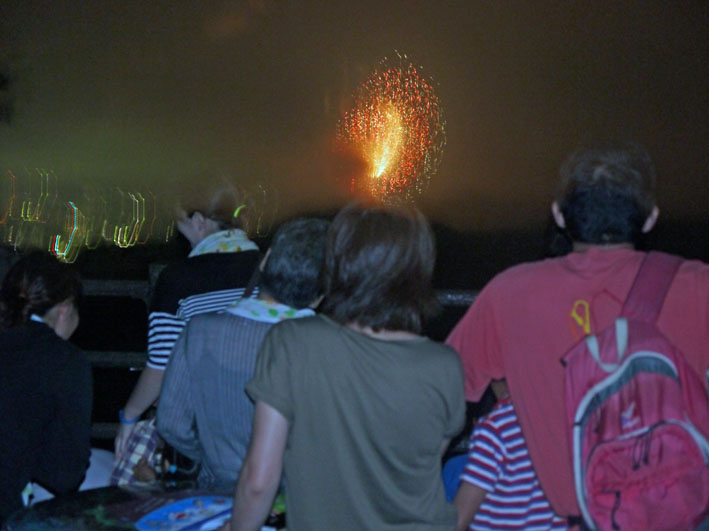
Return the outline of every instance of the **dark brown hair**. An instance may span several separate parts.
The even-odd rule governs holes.
[[[7,328],[17,326],[28,321],[31,314],[36,314],[41,317],[56,304],[68,299],[74,299],[78,305],[78,300],[81,294],[81,284],[78,274],[68,265],[60,262],[47,252],[39,251],[32,251],[14,264],[7,273],[0,289],[0,312],[3,326]]]
[[[431,228],[422,214],[415,207],[369,206],[354,203],[340,211],[333,221],[328,235],[322,279],[325,298],[321,307],[323,312],[342,324],[352,323],[378,330],[401,330],[419,333],[425,319],[436,313],[439,308],[431,282],[435,259],[435,244]]]

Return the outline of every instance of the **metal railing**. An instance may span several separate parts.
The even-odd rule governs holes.
[[[147,303],[151,293],[151,284],[146,281],[105,280],[83,280],[84,294],[88,296],[116,296],[140,299]],[[147,360],[147,352],[117,351],[91,350],[93,351],[83,351],[94,367],[105,368],[124,368],[134,370],[143,369]],[[451,307],[468,307],[473,301],[478,292],[468,290],[437,290],[436,294],[441,305]]]

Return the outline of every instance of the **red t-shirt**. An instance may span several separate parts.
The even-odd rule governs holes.
[[[593,248],[585,252],[572,253],[564,257],[516,266],[495,277],[484,289],[447,339],[447,343],[458,351],[464,364],[467,401],[478,401],[491,379],[506,378],[532,459],[543,489],[558,515],[579,515],[573,480],[572,462],[565,419],[564,379],[561,358],[585,334],[598,332],[613,322],[618,315],[644,256],[641,252],[628,249],[605,250]],[[672,283],[657,323],[659,328],[683,353],[688,362],[706,382],[709,366],[709,265],[696,261],[684,261]]]

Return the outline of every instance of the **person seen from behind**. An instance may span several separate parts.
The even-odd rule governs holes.
[[[422,214],[412,207],[350,205],[337,214],[328,233],[322,277],[324,294],[320,315],[280,322],[270,330],[261,347],[254,376],[245,389],[255,403],[252,437],[236,489],[232,520],[223,529],[258,530],[266,518],[284,472],[285,477],[286,517],[289,531],[321,529],[356,530],[451,530],[456,524],[456,509],[446,501],[441,475],[441,458],[451,439],[464,425],[465,407],[460,362],[454,351],[420,335],[424,320],[438,308],[431,281],[435,258],[433,233]]]
[[[240,299],[222,312],[198,315],[191,319],[175,345],[165,374],[157,411],[157,425],[160,435],[179,452],[201,464],[198,481],[199,487],[231,490],[235,486],[250,439],[254,405],[243,390],[253,375],[258,350],[267,332],[279,321],[315,315],[313,309],[321,299],[318,278],[322,266],[328,221],[302,217],[285,223],[279,227],[261,264],[258,298]]]
[[[54,494],[67,493],[78,488],[89,464],[90,450],[92,395],[92,377],[90,365],[78,348],[67,341],[79,324],[78,301],[82,291],[79,276],[67,265],[61,263],[46,252],[34,251],[19,259],[8,271],[0,289],[0,317],[2,321],[0,336],[0,415],[3,420],[0,424],[0,525],[31,496],[30,482],[36,482]]]
[[[554,512],[574,522],[581,517],[576,493],[570,435],[566,420],[565,375],[560,359],[576,344],[588,336],[597,334],[616,321],[647,253],[636,248],[657,223],[659,212],[655,195],[655,171],[647,151],[635,143],[586,145],[572,153],[562,165],[559,191],[551,206],[553,219],[561,235],[568,240],[571,252],[564,256],[515,266],[496,276],[482,291],[445,341],[459,352],[465,368],[466,399],[476,402],[492,380],[505,379],[541,486]],[[683,260],[673,278],[655,324],[668,340],[681,351],[690,367],[705,383],[709,368],[709,265],[697,260]],[[696,426],[705,433],[709,433],[709,426]],[[650,510],[663,507],[657,502]]]
[[[156,283],[149,308],[148,341],[148,361],[124,407],[119,412],[119,429],[115,442],[115,462],[121,461],[129,437],[138,420],[157,401],[171,350],[184,326],[196,314],[222,310],[242,296],[258,263],[260,254],[257,246],[240,227],[240,218],[243,214],[240,194],[231,186],[222,186],[207,194],[197,193],[183,201],[176,224],[179,232],[188,240],[192,248],[187,259],[167,266],[160,274]]]
[[[519,529],[547,529],[560,530],[567,529],[567,520],[554,514],[541,488],[530,459],[517,417],[504,380],[493,380],[491,386],[497,402],[491,411],[477,422],[470,440],[467,459],[454,503],[458,511],[458,531],[472,530]]]

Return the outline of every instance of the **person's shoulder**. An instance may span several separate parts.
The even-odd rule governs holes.
[[[276,343],[281,346],[311,344],[327,345],[340,340],[338,337],[342,330],[342,326],[321,314],[293,319],[286,319],[274,324],[266,334],[266,342],[270,344]],[[301,356],[306,354],[299,351],[303,349],[296,348]],[[290,348],[283,349],[290,351]]]
[[[209,253],[185,258],[179,261],[171,263],[165,266],[159,275],[159,281],[166,281],[174,278],[178,278],[216,268],[221,268],[236,264],[238,265],[255,266],[258,262],[260,255],[259,251],[255,250],[221,253]],[[222,273],[226,270],[221,269]]]
[[[420,340],[412,342],[417,348],[423,350],[427,356],[434,356],[438,360],[445,360],[450,363],[459,364],[459,357],[456,351],[448,345],[423,336],[422,336]]]
[[[185,326],[184,333],[190,336],[196,335],[201,332],[206,331],[223,326],[228,321],[222,313],[212,312],[197,314],[191,317],[189,321],[186,322]]]
[[[556,257],[554,258],[547,258],[535,261],[525,262],[514,265],[497,274],[490,282],[490,284],[495,284],[515,282],[523,282],[542,274],[548,274],[548,272],[553,271],[561,267],[565,257]]]
[[[311,336],[311,334],[321,334],[330,332],[334,332],[336,328],[340,326],[321,314],[293,319],[286,319],[274,324],[270,334],[275,335],[300,335]]]
[[[686,301],[705,301],[709,293],[709,264],[699,260],[693,259],[685,259],[681,263],[668,293],[668,297],[672,299],[678,297]]]
[[[246,327],[272,327],[273,323],[252,319],[246,316],[234,314],[226,310],[220,311],[208,312],[194,315],[186,324],[187,333],[202,331],[229,331]]]
[[[73,373],[73,371],[91,369],[91,364],[85,354],[80,348],[66,340],[64,340],[55,335],[56,341],[53,337],[52,343],[54,344],[52,356],[48,356],[56,366]]]
[[[177,298],[182,295],[175,293],[176,290],[182,292],[185,286],[189,285],[188,280],[191,269],[187,257],[177,262],[173,262],[168,264],[163,267],[157,277],[153,291],[152,302],[160,301],[158,305],[160,306],[164,305],[167,299],[172,305],[176,305]]]
[[[498,430],[518,424],[518,419],[512,402],[508,397],[497,402],[490,411],[479,419],[478,424],[481,426],[486,426],[497,431]]]
[[[525,262],[511,266],[494,276],[483,288],[476,299],[478,303],[485,301],[498,301],[506,300],[508,295],[512,295],[521,291],[527,293],[540,285],[541,280],[552,278],[563,271],[563,257],[542,259],[537,261]]]
[[[22,363],[29,358],[28,353],[37,352],[37,355],[42,355],[48,350],[46,346],[49,335],[44,333],[44,328],[49,329],[46,325],[35,323],[26,323],[28,324],[7,328],[0,332],[0,353],[4,363],[10,362],[14,363],[18,362]]]
[[[447,379],[460,376],[462,378],[463,372],[462,363],[460,357],[457,353],[451,346],[435,341],[428,339],[425,345],[425,356],[433,370],[439,370],[447,375]]]
[[[186,259],[182,266],[186,269],[201,269],[215,267],[219,268],[233,266],[254,265],[258,262],[260,255],[259,250],[248,250],[246,251],[230,252],[210,253],[194,256]]]
[[[245,288],[259,261],[259,252],[254,250],[231,253],[213,253],[191,257],[168,265],[163,269],[158,277],[154,291],[151,307],[151,311],[165,311],[176,313],[180,300],[191,296],[220,290]]]
[[[231,323],[243,319],[239,316],[237,316],[224,311],[219,311],[217,312],[207,312],[199,314],[195,314],[186,324],[186,329],[191,330],[213,326],[221,326],[226,323]]]
[[[697,259],[683,259],[679,270],[679,274],[684,275],[693,276],[702,281],[709,282],[709,264]]]
[[[91,365],[87,357],[78,347],[56,335],[52,329],[44,324],[30,322],[22,325],[4,330],[0,336],[0,352],[3,368],[27,373],[31,370],[32,378],[41,381],[49,382],[61,379],[63,381],[74,379],[79,375],[84,375],[84,380],[91,375]]]
[[[176,276],[180,276],[183,271],[188,267],[188,260],[190,260],[186,257],[182,259],[175,262],[171,262],[164,265],[160,271],[157,278],[157,283],[164,282]]]

